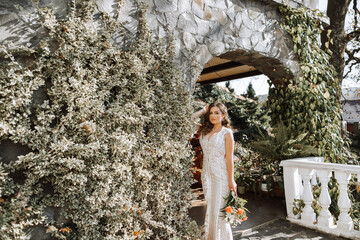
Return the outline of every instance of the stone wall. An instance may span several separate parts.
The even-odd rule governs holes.
[[[155,37],[162,39],[166,38],[168,32],[172,33],[176,47],[176,63],[184,69],[184,78],[191,89],[203,66],[212,58],[217,56],[253,66],[274,80],[288,76],[284,68],[290,69],[290,75],[297,75],[299,70],[296,58],[292,51],[292,43],[287,34],[277,25],[281,17],[277,8],[279,4],[275,1],[244,0],[147,0],[143,2],[149,6],[148,16],[148,23]],[[0,0],[0,44],[6,41],[12,41],[16,44],[35,46],[41,38],[41,28],[35,24],[31,13],[35,12],[35,8],[30,0],[18,0],[14,1]],[[138,18],[135,0],[125,0],[120,11],[120,21],[124,21],[126,29],[135,34],[137,28]],[[40,0],[40,6],[51,6],[55,8],[58,15],[63,17],[69,10],[69,4],[62,0]],[[117,14],[118,0],[97,0],[98,10],[107,12],[113,16]],[[193,60],[200,64],[200,70],[196,73],[189,71]],[[20,9],[16,8],[16,4],[22,7]],[[291,1],[297,4],[298,1]]]

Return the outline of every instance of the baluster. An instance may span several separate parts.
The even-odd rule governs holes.
[[[348,213],[351,207],[351,203],[349,198],[348,195],[348,186],[349,180],[351,176],[350,173],[335,171],[335,176],[339,184],[340,192],[338,203],[339,209],[340,209],[340,213],[337,225],[339,229],[345,232],[348,232],[353,230],[353,222],[351,218]]]
[[[305,206],[301,214],[301,222],[305,225],[311,225],[315,222],[316,214],[315,214],[313,209],[311,206],[313,199],[312,188],[310,183],[311,175],[315,172],[311,169],[306,169],[302,168],[298,170],[301,175],[304,183],[304,185],[302,198],[303,202],[304,200]]]
[[[324,227],[328,228],[333,226],[333,219],[329,209],[331,203],[331,199],[328,190],[328,183],[331,176],[331,171],[325,170],[318,170],[318,174],[319,180],[321,183],[321,193],[319,199],[319,204],[320,202],[322,208],[318,218],[318,223],[320,227]]]
[[[302,186],[301,181],[301,177],[298,173],[298,168],[288,167],[284,167],[283,173],[284,177],[284,182],[285,194],[286,200],[287,214],[289,218],[296,218],[293,213],[293,203],[295,198],[300,198],[301,194],[301,188]]]
[[[313,186],[317,185],[316,172],[316,171],[315,169],[311,179],[311,185]]]

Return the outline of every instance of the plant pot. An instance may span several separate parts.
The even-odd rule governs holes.
[[[261,183],[261,191],[268,192],[267,185],[267,183]]]
[[[241,194],[239,195],[245,194],[245,186],[238,186],[238,194]]]

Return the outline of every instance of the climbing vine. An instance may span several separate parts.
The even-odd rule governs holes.
[[[321,21],[316,13],[304,8],[296,9],[291,8],[288,4],[279,8],[283,16],[281,25],[283,29],[289,33],[293,41],[293,52],[298,56],[301,76],[290,79],[284,79],[281,84],[277,84],[271,88],[270,87],[268,105],[271,110],[271,116],[273,123],[282,121],[290,127],[294,137],[307,132],[306,140],[307,144],[314,146],[317,150],[317,154],[324,157],[327,161],[339,163],[345,163],[348,156],[348,140],[341,137],[340,99],[341,83],[336,77],[336,73],[334,68],[329,62],[330,55],[331,53],[329,49],[325,51],[320,48],[319,36],[322,30]]]
[[[12,50],[5,46],[1,47],[2,57],[7,60],[0,66],[0,142],[9,141],[27,148],[30,152],[0,166],[0,236],[6,239],[24,239],[28,230],[61,239],[197,239],[199,231],[196,224],[188,218],[191,196],[190,185],[193,181],[189,170],[191,166],[188,139],[192,130],[189,116],[192,112],[190,96],[179,71],[173,64],[173,47],[152,39],[145,20],[145,6],[139,5],[139,23],[137,37],[123,45],[115,43],[115,38],[124,33],[120,24],[106,14],[95,14],[96,6],[92,1],[81,1],[66,19],[58,19],[52,9],[39,9],[40,21],[48,33],[36,49],[25,48]]]

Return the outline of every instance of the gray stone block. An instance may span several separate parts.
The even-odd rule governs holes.
[[[248,9],[248,16],[251,20],[255,20],[259,15],[260,17],[261,11],[260,9],[252,8],[250,9]]]
[[[183,37],[183,41],[185,45],[186,48],[192,50],[194,50],[196,48],[196,44],[197,44],[195,39],[191,33],[185,32],[184,31]]]
[[[246,11],[243,11],[241,17],[242,15],[242,20],[244,25],[248,28],[250,29],[254,29],[254,21],[251,20],[247,14]]]
[[[266,26],[264,21],[262,20],[257,20],[255,23],[255,30],[261,32],[263,32],[264,31]]]
[[[240,30],[239,28],[238,36],[242,37],[243,38],[248,38],[252,36],[253,32],[253,30],[251,30],[247,27],[245,25],[241,25]]]
[[[217,8],[213,8],[212,11],[213,18],[222,25],[225,25],[228,20],[227,16],[223,10]]]
[[[179,14],[186,12],[191,12],[191,0],[178,0],[178,10]]]
[[[195,34],[197,33],[197,25],[195,21],[194,16],[189,13],[182,13],[179,18],[177,23],[177,27],[181,29],[185,32],[189,32]]]
[[[229,8],[227,12],[226,10],[226,14],[228,15],[229,19],[233,21],[236,15],[235,8],[234,6],[233,6]]]
[[[192,2],[192,12],[198,17],[202,19],[203,17],[204,19],[204,12],[202,8],[197,4],[194,2]]]
[[[196,55],[196,59],[198,63],[202,66],[206,64],[212,57],[213,59],[213,57],[209,51],[206,45],[203,45],[199,46],[198,50],[198,54]]]
[[[225,46],[223,42],[218,41],[214,41],[210,44],[209,49],[210,53],[215,56],[219,56],[220,55],[224,52],[225,48]]]
[[[218,8],[224,10],[228,7],[226,5],[224,1],[225,0],[203,0],[205,5],[212,7]]]
[[[177,23],[177,19],[178,15],[174,13],[170,12],[166,12],[165,15],[167,21],[167,25],[171,28],[169,29],[175,29]]]
[[[197,34],[202,35],[204,36],[208,34],[210,29],[210,21],[201,19],[195,16],[195,20],[197,24]]]
[[[162,12],[173,12],[177,10],[177,5],[178,1],[176,0],[154,0],[154,1],[157,11]]]

